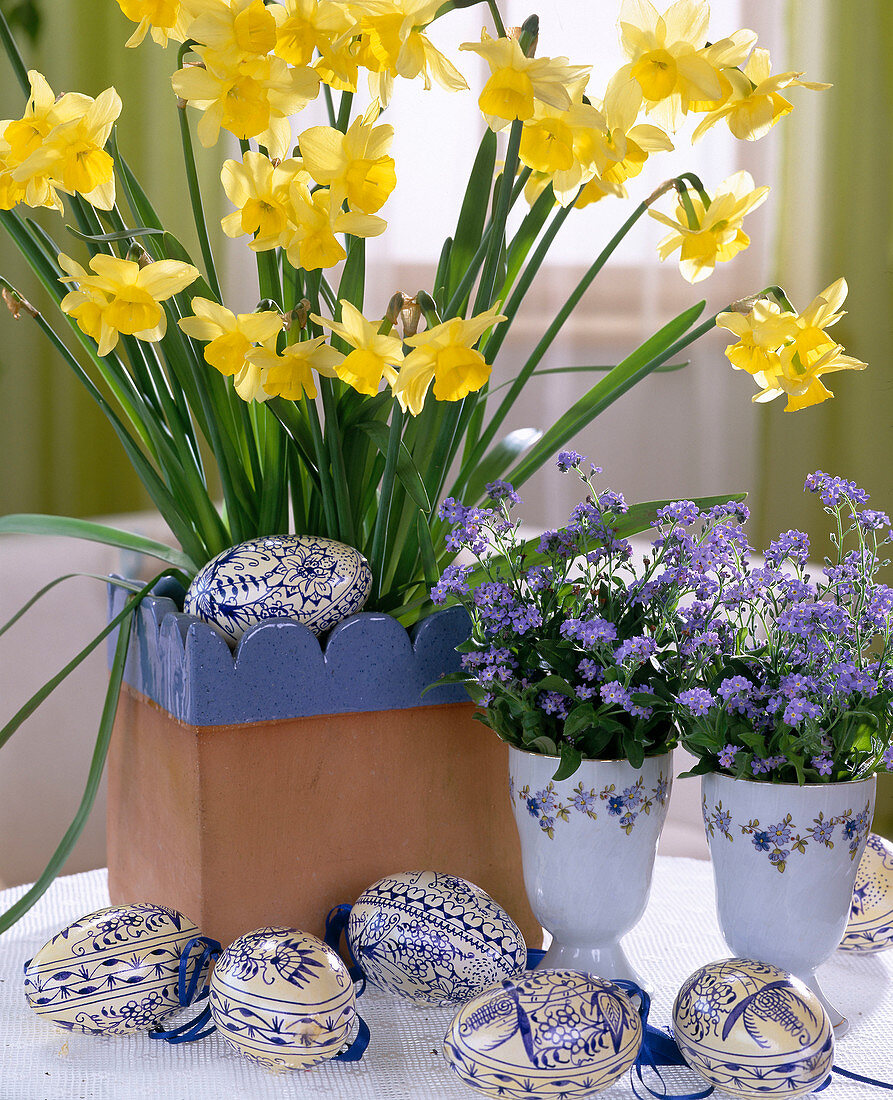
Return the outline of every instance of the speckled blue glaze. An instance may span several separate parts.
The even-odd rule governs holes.
[[[316,638],[309,628],[292,619],[272,619],[248,629],[234,651],[212,627],[180,611],[185,591],[174,581],[162,581],[137,613],[125,674],[125,682],[183,722],[201,727],[341,713],[398,709],[468,700],[462,685],[437,686],[422,697],[422,691],[444,674],[460,669],[456,646],[469,636],[467,613],[460,606],[438,611],[408,631],[395,619],[383,613],[363,612],[342,621],[323,639]],[[121,611],[127,596],[123,588],[109,586],[110,616]]]

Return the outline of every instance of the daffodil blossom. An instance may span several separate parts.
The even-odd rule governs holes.
[[[661,16],[648,0],[623,0],[619,20],[621,44],[629,60],[615,75],[611,83],[624,83],[631,79],[636,82],[641,100],[663,128],[673,132],[693,102],[720,104],[727,90],[719,71],[717,60],[721,56],[726,65],[742,64],[757,36],[752,32],[739,32],[711,54],[707,45],[709,5],[705,0],[676,0]]]
[[[189,26],[189,36],[202,46],[212,49],[216,57],[234,66],[240,62],[264,57],[274,49],[277,43],[277,25],[274,16],[260,0],[205,0],[204,9]]]
[[[787,72],[771,76],[769,51],[756,47],[741,72],[736,67],[723,71],[731,86],[730,96],[723,105],[707,114],[692,134],[692,142],[698,141],[709,128],[725,118],[734,137],[743,140],[756,140],[765,135],[778,121],[793,109],[793,105],[780,94],[781,89],[797,86],[815,90],[829,89],[829,84],[803,81],[799,79],[803,72]]]
[[[426,90],[430,89],[432,79],[449,91],[465,91],[468,86],[463,76],[443,54],[435,48],[423,30],[434,18],[440,6],[440,0],[352,0],[350,10],[358,20],[357,32],[360,36],[357,57],[359,64],[369,70],[369,87],[371,96],[387,106],[394,76],[412,79],[422,76]]]
[[[319,76],[313,69],[289,67],[281,58],[270,55],[232,64],[230,59],[206,47],[196,47],[195,52],[202,60],[202,65],[188,65],[172,75],[172,86],[178,96],[203,113],[197,127],[198,138],[205,147],[212,147],[218,139],[220,129],[225,128],[241,139],[254,138],[277,160],[286,157],[291,141],[290,116],[299,111],[319,93]]]
[[[320,126],[307,129],[299,136],[299,145],[304,167],[315,181],[330,188],[333,207],[338,210],[346,197],[350,209],[373,215],[384,204],[396,185],[394,161],[387,153],[393,140],[394,131],[391,125],[374,126],[381,110],[378,101],[374,101],[363,117],[357,117],[344,134],[332,127]]]
[[[78,263],[64,254],[60,254],[57,261],[66,274],[60,281],[77,284],[62,300],[60,309],[74,318],[81,329],[97,341],[99,355],[108,355],[117,345],[120,334],[130,335],[147,342],[158,342],[166,333],[166,314],[160,303],[183,290],[198,278],[200,272],[191,265],[171,260],[162,260],[142,266],[138,263],[103,254],[94,255],[89,262],[92,276]]]
[[[478,390],[488,381],[492,368],[474,346],[489,328],[507,318],[499,312],[499,304],[469,319],[453,318],[406,340],[413,349],[403,362],[392,390],[403,408],[417,416],[422,410],[427,392],[432,383],[435,398],[440,401],[457,401]]]
[[[300,66],[311,66],[316,52],[324,62],[336,61],[338,45],[346,41],[355,21],[344,6],[331,0],[282,0],[269,7],[277,26],[275,53],[289,64]]]
[[[779,349],[796,333],[795,315],[789,311],[783,312],[776,302],[759,298],[747,314],[735,311],[723,312],[717,315],[716,325],[733,333],[738,339],[736,343],[726,345],[725,354],[734,369],[743,370],[754,376],[758,384],[764,388],[771,388],[781,368]]]
[[[690,226],[685,208],[680,201],[677,207],[675,220],[659,211],[649,210],[649,215],[673,230],[658,245],[659,256],[663,261],[677,249],[681,249],[680,270],[686,280],[694,284],[710,276],[716,263],[730,260],[751,242],[741,228],[744,216],[764,202],[769,192],[769,187],[754,188],[752,178],[748,172],[739,171],[720,184],[707,209],[698,192],[689,191],[697,225]]]
[[[280,240],[280,244],[285,250],[290,263],[305,270],[328,269],[347,257],[346,252],[334,234],[340,232],[364,237],[379,236],[387,227],[385,220],[373,215],[341,211],[334,205],[329,189],[320,188],[312,193],[300,181],[295,181],[290,188],[290,221]]]
[[[320,336],[307,340],[303,340],[287,346],[279,356],[272,348],[265,346],[254,349],[248,354],[248,361],[261,370],[261,384],[267,396],[279,396],[287,400],[298,401],[304,398],[315,399],[318,393],[313,375],[314,371],[325,377],[336,377],[335,366],[343,361],[344,355],[325,342],[325,337]]]
[[[310,178],[299,159],[289,159],[275,164],[261,153],[246,151],[242,161],[225,160],[221,173],[221,179],[227,197],[239,209],[221,219],[221,225],[225,234],[233,239],[248,233],[255,237],[248,246],[257,252],[275,248],[289,225],[291,208],[290,189],[293,182],[309,183]]]
[[[592,67],[571,66],[566,58],[529,58],[525,56],[517,39],[512,37],[492,39],[484,29],[480,43],[462,43],[459,48],[477,53],[487,61],[491,74],[483,89],[478,102],[488,126],[495,131],[503,129],[512,121],[518,119],[525,121],[534,118],[535,102],[540,101],[561,111],[571,108],[572,99],[568,89],[582,79],[584,87]]]
[[[311,319],[316,323],[330,329],[354,349],[334,366],[337,376],[357,391],[372,396],[377,394],[383,379],[392,385],[397,377],[396,366],[403,361],[402,343],[397,337],[379,334],[379,325],[367,321],[358,309],[346,300],[340,300],[341,318],[340,322],[312,315]]]
[[[139,25],[125,44],[126,47],[137,47],[149,32],[155,42],[163,47],[167,46],[169,39],[181,42],[187,38],[189,25],[193,17],[191,9],[196,0],[126,0],[117,0],[118,5],[125,16]]]
[[[203,353],[206,361],[225,376],[238,376],[245,366],[248,355],[256,345],[274,339],[282,329],[282,317],[278,312],[266,311],[235,315],[227,308],[204,298],[196,297],[191,300],[194,316],[179,319],[178,326],[190,337],[205,342]]]

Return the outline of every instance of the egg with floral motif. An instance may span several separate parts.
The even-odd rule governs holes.
[[[365,557],[353,548],[335,540],[316,536],[281,535],[257,538],[240,544],[222,552],[201,569],[192,582],[185,598],[184,611],[208,623],[232,642],[238,641],[247,629],[263,621],[281,617],[298,619],[318,636],[364,606],[371,590],[372,575]]]
[[[581,972],[549,969],[531,971],[491,986],[459,1009],[446,1035],[443,1049],[447,1062],[466,1084],[486,1095],[507,1100],[533,1100],[538,1097],[559,1100],[583,1100],[611,1086],[634,1064],[642,1042],[643,1030],[639,1012],[625,992],[607,980]]]
[[[875,953],[893,946],[893,843],[876,834],[871,833],[858,867],[848,923],[839,950],[848,952]]]
[[[214,967],[210,984],[210,1010],[218,1032],[231,1048],[267,1068],[306,1068],[334,1057],[345,1045],[357,1018],[354,985],[344,963],[328,945],[312,934],[285,927],[264,927],[241,936],[224,951]]]
[[[718,1089],[746,1100],[758,1097],[793,1097],[815,1090],[828,1078],[834,1058],[834,1039],[832,1025],[820,1000],[801,980],[773,965],[750,959],[732,958],[705,965],[689,977],[677,995],[673,1011],[673,1032],[686,1063]]]
[[[150,1029],[179,1008],[178,981],[181,958],[190,941],[201,934],[194,924],[175,910],[152,904],[136,904],[107,908],[82,917],[58,933],[25,964],[24,986],[27,1003],[35,1012],[60,1028],[72,1031],[121,1035]]]
[[[367,979],[376,986],[423,1004],[439,1005],[463,1002],[494,982],[518,973],[525,968],[527,953],[523,935],[513,920],[485,891],[467,880],[443,873],[424,871],[398,874],[382,878],[365,890],[351,909],[347,932],[349,947]]]

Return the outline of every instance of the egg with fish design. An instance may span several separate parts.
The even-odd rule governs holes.
[[[638,1010],[624,991],[607,980],[581,972],[566,970],[535,970],[491,986],[461,1008],[451,1024],[444,1041],[444,1054],[450,1065],[466,1084],[489,1096],[519,1100],[541,1097],[570,1100],[592,1096],[613,1084],[634,1064],[642,1042],[643,1028]]]
[[[528,956],[522,932],[508,914],[484,890],[462,878],[437,872],[427,871],[398,874],[379,879],[363,892],[352,907],[346,935],[350,949],[370,983],[420,1003],[438,1005],[463,1002],[494,982],[524,970]]]
[[[673,1029],[676,1041],[687,1064],[717,1088],[738,1097],[795,1096],[817,1089],[829,1075],[834,1058],[834,1039],[832,1025],[820,1000],[801,980],[773,965],[750,959],[732,958],[708,964],[691,975],[677,994],[673,1011]]]
[[[179,1008],[178,980],[181,957],[192,939],[201,935],[194,924],[175,910],[152,904],[136,904],[106,908],[80,918],[53,937],[26,963],[24,987],[27,1003],[35,1012],[60,1028],[72,1031],[121,1035],[150,1029]]]
[[[371,591],[372,575],[365,557],[352,547],[328,538],[303,535],[279,535],[253,539],[223,551],[203,567],[192,581],[184,602],[184,611],[211,625],[231,642],[237,642],[249,628],[265,620],[284,617],[298,619],[318,636],[363,608]]]
[[[839,950],[867,954],[885,950],[893,945],[893,843],[873,832],[869,837],[857,870],[849,919]]]
[[[232,1049],[267,1068],[303,1069],[334,1057],[345,1045],[357,1018],[354,985],[346,967],[334,950],[316,936],[292,928],[266,927],[247,933],[232,943],[219,958],[211,975],[209,1001],[212,1017],[219,1034]]]

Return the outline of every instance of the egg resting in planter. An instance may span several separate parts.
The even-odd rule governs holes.
[[[370,882],[408,866],[428,867],[474,880],[507,910],[533,945],[541,934],[524,897],[517,833],[505,794],[507,747],[481,730],[463,688],[454,684],[420,692],[459,664],[455,648],[468,636],[468,618],[460,607],[437,612],[408,631],[385,613],[359,613],[338,624],[322,645],[307,627],[293,620],[271,619],[247,630],[234,652],[210,626],[180,612],[184,591],[173,582],[164,582],[137,614],[108,764],[108,836],[109,890],[115,904],[150,901],[188,912],[207,934],[226,944],[252,928],[279,923],[322,936],[326,913],[336,904],[354,900]],[[120,590],[111,588],[110,609],[120,609]]]

